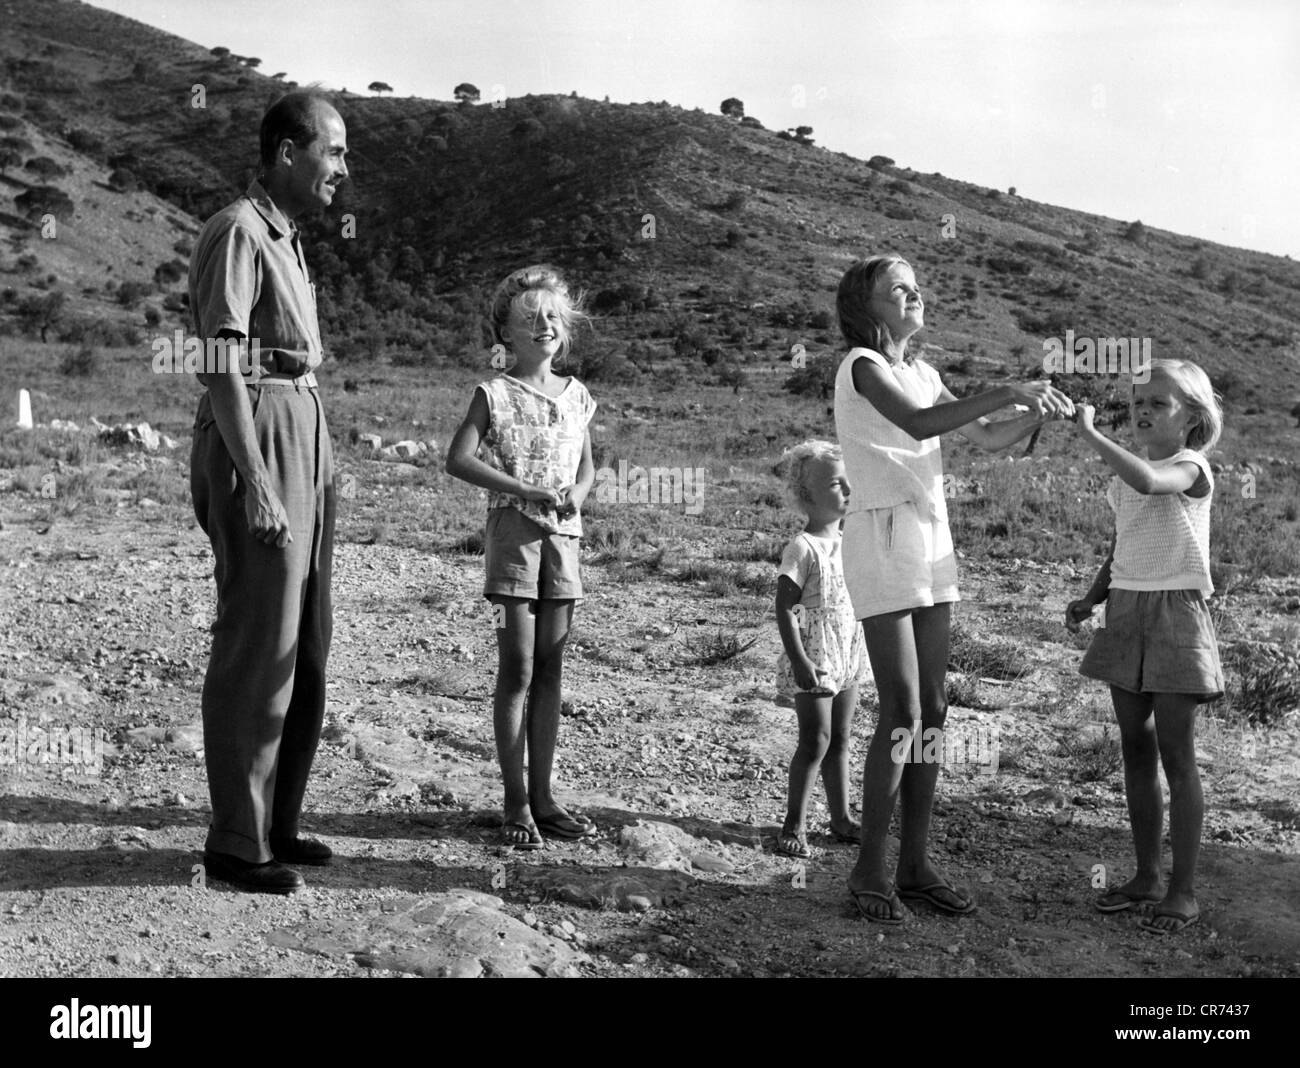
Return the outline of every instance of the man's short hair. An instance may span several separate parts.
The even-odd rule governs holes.
[[[332,104],[321,95],[310,92],[292,92],[281,97],[265,112],[260,129],[260,151],[261,167],[264,172],[273,167],[276,161],[279,145],[287,138],[300,148],[308,147],[321,133],[321,117],[334,109]]]

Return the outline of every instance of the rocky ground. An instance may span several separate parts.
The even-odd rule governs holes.
[[[200,860],[208,809],[198,705],[213,599],[208,544],[177,504],[132,503],[88,519],[42,523],[7,505],[0,534],[0,721],[0,807],[0,976],[337,976],[531,974],[602,976],[1267,976],[1300,975],[1299,733],[1245,731],[1208,717],[1199,732],[1207,812],[1200,876],[1201,925],[1166,939],[1141,932],[1135,915],[1100,916],[1090,905],[1100,881],[1127,879],[1133,859],[1106,696],[1072,673],[1082,646],[1059,627],[1063,606],[1085,580],[1066,567],[965,561],[960,626],[966,633],[1015,636],[1029,667],[1015,679],[969,677],[949,728],[997,744],[998,758],[954,763],[942,776],[933,851],[950,874],[973,891],[980,911],[962,920],[917,910],[901,929],[875,927],[857,918],[844,886],[856,850],[814,833],[814,857],[803,864],[773,854],[794,734],[792,712],[771,700],[777,637],[766,597],[724,597],[662,576],[591,562],[569,654],[557,776],[563,798],[598,821],[597,838],[522,854],[498,845],[499,791],[489,712],[496,652],[477,557],[347,541],[339,546],[328,727],[307,799],[306,829],[336,850],[332,867],[305,870],[309,889],[288,898],[249,896],[205,880]],[[868,689],[855,728],[855,767],[869,737],[874,695]],[[758,641],[740,654],[712,664],[727,633]],[[51,729],[73,743],[71,755],[41,762]],[[1259,605],[1289,592],[1264,588]]]

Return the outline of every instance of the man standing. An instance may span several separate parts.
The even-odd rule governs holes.
[[[332,852],[321,842],[299,837],[299,814],[323,723],[326,661],[333,627],[330,591],[335,504],[332,448],[313,372],[323,359],[315,303],[294,218],[327,205],[347,175],[345,123],[328,101],[309,93],[292,93],[278,100],[263,117],[260,136],[261,172],[242,197],[209,220],[198,239],[189,271],[190,305],[207,354],[238,349],[242,358],[206,362],[194,432],[191,485],[196,517],[213,545],[218,601],[201,709],[212,811],[204,858],[207,875],[253,892],[291,893],[305,884],[291,864],[327,864]]]

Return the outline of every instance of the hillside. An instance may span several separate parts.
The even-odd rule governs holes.
[[[747,366],[783,359],[796,341],[813,353],[839,348],[832,312],[834,282],[853,255],[896,249],[913,261],[928,298],[926,343],[951,355],[945,366],[978,377],[1040,366],[1044,340],[1054,337],[1150,337],[1154,355],[1189,356],[1206,366],[1231,403],[1285,411],[1300,397],[1300,264],[1054,206],[940,176],[920,174],[878,157],[867,163],[717,116],[661,104],[615,105],[576,98],[526,97],[495,106],[339,94],[333,96],[349,125],[353,177],[326,216],[306,222],[332,356],[386,355],[402,363],[479,360],[482,290],[515,265],[545,259],[566,267],[591,293],[602,317],[582,353],[587,377],[628,377],[680,357],[682,375],[735,376]],[[63,290],[72,309],[146,325],[136,304],[127,311],[94,281],[129,279],[178,291],[169,260],[184,262],[184,236],[246,183],[255,160],[256,124],[266,104],[293,82],[260,73],[241,60],[71,0],[9,0],[0,99],[2,135],[30,144],[3,176],[4,192],[14,198],[41,181],[25,164],[44,155],[72,173],[50,182],[70,195],[74,206],[58,243],[43,242],[16,205],[0,209],[11,254],[0,261],[8,313],[37,291]],[[149,301],[169,319],[181,313],[160,290]],[[355,216],[355,238],[344,237],[343,215]]]

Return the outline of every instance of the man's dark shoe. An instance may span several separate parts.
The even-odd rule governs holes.
[[[272,837],[269,843],[275,860],[286,863],[320,866],[328,865],[332,857],[332,850],[324,844],[316,840],[308,838],[280,839]]]
[[[298,872],[275,860],[263,863],[251,863],[229,854],[213,852],[204,852],[205,873],[207,877],[231,884],[246,892],[289,894],[305,887],[305,880]]]

